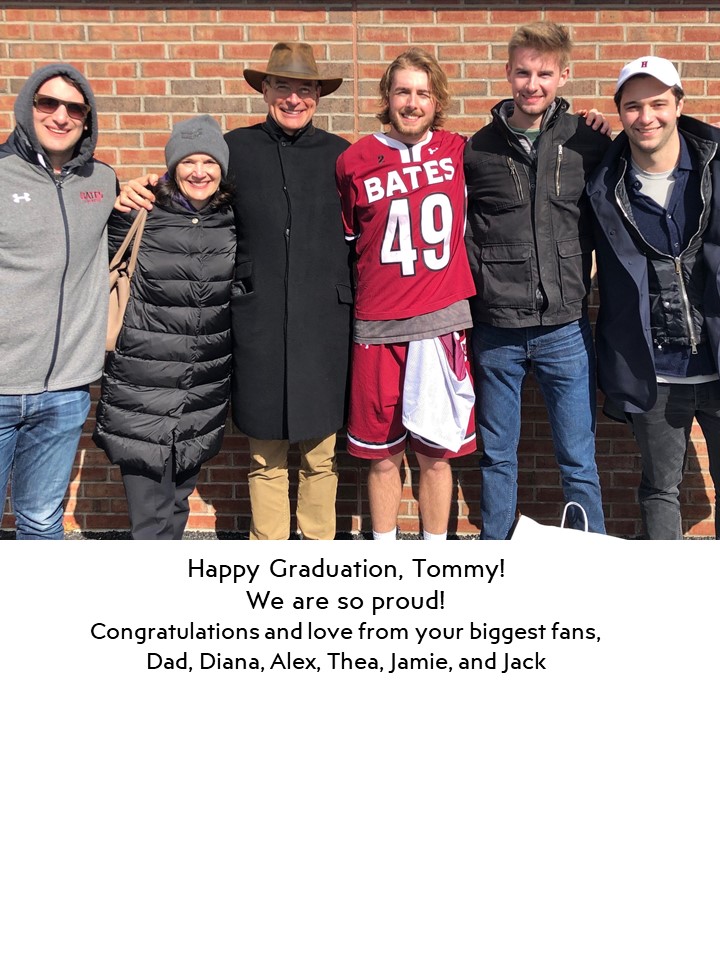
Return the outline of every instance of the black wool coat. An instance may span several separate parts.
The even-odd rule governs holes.
[[[238,277],[246,293],[232,297],[233,356],[232,413],[234,422],[243,433],[258,439],[286,439],[292,442],[331,435],[344,425],[352,317],[352,294],[349,249],[345,241],[335,177],[335,160],[349,144],[343,139],[310,125],[291,138],[269,116],[264,123],[231,131],[226,136],[230,151],[229,176],[237,190],[234,203],[238,236]]]
[[[229,404],[231,359],[230,306],[236,251],[234,216],[230,206],[194,211],[168,200],[163,207],[158,201],[147,216],[124,323],[114,352],[107,355],[93,440],[104,450],[113,464],[160,479],[169,456],[173,453],[177,472],[193,471],[220,451]],[[132,217],[114,211],[109,222],[110,254],[118,248],[132,221]]]

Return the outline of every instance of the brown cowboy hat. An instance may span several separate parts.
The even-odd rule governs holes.
[[[244,69],[243,75],[252,88],[262,93],[262,81],[269,75],[293,79],[313,81],[320,84],[320,97],[332,93],[342,84],[344,78],[329,78],[320,76],[311,46],[302,42],[279,42],[272,48],[266,69],[261,70]]]

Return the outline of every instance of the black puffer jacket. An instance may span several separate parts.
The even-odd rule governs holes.
[[[148,214],[124,322],[115,351],[107,356],[94,438],[113,464],[161,478],[168,457],[173,453],[177,472],[195,469],[220,451],[229,402],[231,361],[230,303],[236,251],[234,218],[231,206],[193,211],[171,201],[158,201]],[[119,246],[132,221],[131,217],[114,212],[108,225],[111,255]]]

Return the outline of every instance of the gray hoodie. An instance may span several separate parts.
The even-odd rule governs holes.
[[[103,367],[108,295],[108,263],[106,225],[117,193],[117,181],[112,168],[92,158],[97,139],[97,114],[93,94],[85,77],[71,65],[58,63],[35,70],[18,94],[15,106],[16,127],[6,143],[0,146],[0,394],[15,395],[84,386],[99,377]],[[76,83],[91,108],[84,132],[71,159],[57,176],[35,133],[32,101],[38,87],[57,75]]]

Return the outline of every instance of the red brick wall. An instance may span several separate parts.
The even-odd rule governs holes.
[[[615,78],[623,63],[648,51],[678,62],[691,113],[713,122],[720,119],[720,11],[715,4],[639,3],[606,4],[598,11],[595,3],[427,3],[417,0],[410,3],[215,3],[171,4],[160,8],[149,4],[9,3],[0,12],[0,134],[11,131],[14,96],[32,69],[58,59],[72,62],[90,77],[101,108],[100,157],[116,167],[120,179],[162,166],[163,147],[173,123],[195,112],[209,112],[226,128],[252,123],[263,117],[262,101],[242,79],[243,66],[263,67],[272,44],[282,38],[312,42],[319,60],[332,62],[348,79],[336,94],[321,101],[318,123],[350,139],[376,129],[376,86],[383,66],[411,42],[434,50],[450,76],[454,96],[452,128],[469,133],[485,123],[492,103],[507,95],[504,67],[507,40],[516,23],[550,17],[571,26],[575,43],[572,77],[564,91],[577,107],[598,106],[618,126],[611,97]],[[189,529],[247,530],[249,519],[246,478],[247,452],[243,438],[230,430],[222,453],[205,468],[194,500]],[[104,530],[128,527],[120,476],[91,442],[92,417],[81,445],[67,503],[66,520],[68,529]],[[520,456],[520,507],[536,519],[557,518],[562,498],[543,404],[531,380],[527,385]],[[634,442],[627,428],[599,416],[598,453],[609,532],[632,536],[639,531],[635,491],[638,480],[638,460]],[[682,501],[687,532],[696,536],[712,535],[713,497],[707,473],[707,457],[702,437],[694,434]],[[368,529],[362,470],[343,453],[338,507],[340,532]],[[457,498],[450,527],[460,533],[476,532],[479,476],[474,457],[456,466]],[[417,508],[412,494],[417,476],[408,474],[401,520],[402,530],[417,530]],[[12,517],[6,516],[2,526],[12,527]]]

